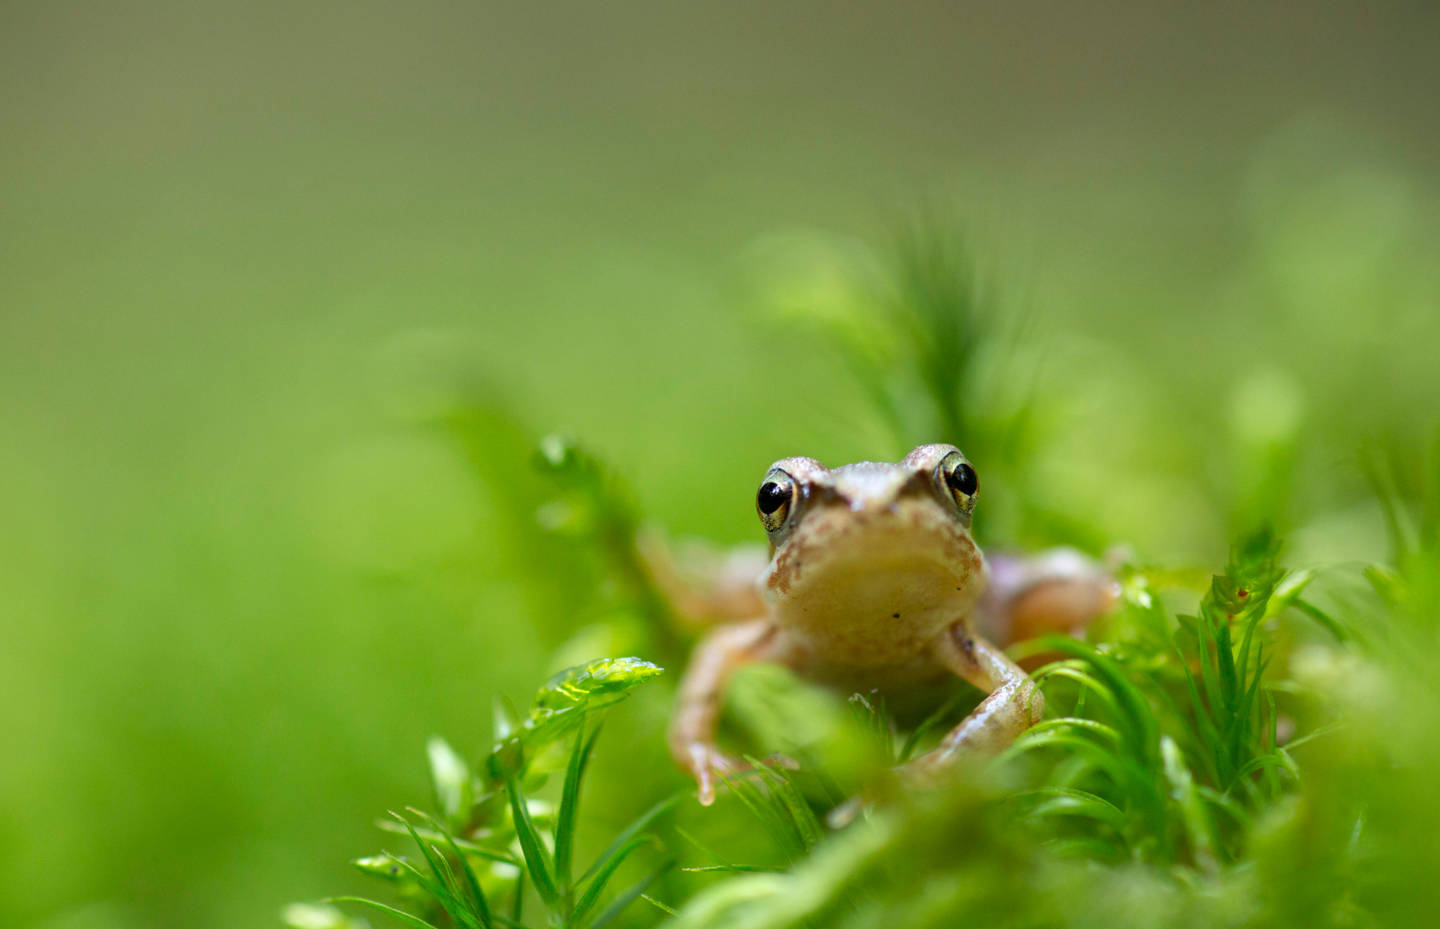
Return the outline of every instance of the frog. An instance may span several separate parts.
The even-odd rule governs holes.
[[[1043,717],[1044,699],[1026,671],[1003,650],[1007,644],[1047,632],[1078,633],[1115,603],[1119,589],[1104,565],[1070,548],[1051,549],[1028,557],[1001,553],[987,559],[970,533],[980,491],[977,469],[955,444],[920,444],[897,462],[864,461],[830,468],[811,457],[782,457],[767,468],[755,496],[756,513],[767,537],[769,549],[744,549],[723,557],[691,552],[687,577],[680,557],[654,558],[656,582],[682,613],[711,626],[694,650],[681,682],[668,733],[669,753],[694,780],[701,804],[713,803],[718,783],[746,765],[718,746],[717,729],[728,685],[736,670],[758,661],[783,665],[801,678],[841,693],[876,696],[897,712],[929,706],[958,678],[980,689],[985,697],[929,751],[902,764],[897,773],[910,783],[935,784],[967,757],[997,753]]]

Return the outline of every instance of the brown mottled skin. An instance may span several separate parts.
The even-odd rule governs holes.
[[[828,469],[812,458],[785,458],[771,466],[762,484],[758,509],[771,541],[771,557],[760,573],[757,597],[736,594],[734,579],[761,559],[727,558],[724,577],[706,589],[684,580],[659,558],[656,578],[683,604],[707,618],[746,619],[718,627],[700,643],[683,680],[669,738],[672,755],[696,778],[702,803],[713,801],[716,775],[741,766],[716,746],[715,733],[726,684],[736,667],[758,661],[781,663],[804,677],[846,693],[878,691],[892,708],[929,702],[956,675],[989,695],[930,752],[907,763],[901,773],[928,782],[966,752],[997,750],[1042,717],[1043,701],[1025,673],[982,633],[1000,636],[1077,628],[1113,602],[1113,583],[1096,565],[1064,549],[1032,559],[1006,559],[1002,583],[987,591],[987,563],[969,533],[978,487],[974,471],[953,445],[919,446],[898,463],[864,462]]]

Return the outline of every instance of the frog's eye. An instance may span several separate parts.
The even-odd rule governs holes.
[[[767,475],[758,491],[756,500],[757,510],[764,528],[770,532],[775,532],[783,527],[791,511],[796,493],[796,484],[790,476],[780,471],[774,471]]]
[[[940,475],[946,488],[954,501],[962,510],[968,513],[973,509],[978,488],[978,477],[973,467],[958,453],[951,453],[940,464]]]

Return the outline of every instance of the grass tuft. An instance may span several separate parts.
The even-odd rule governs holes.
[[[1218,574],[1132,563],[1122,568],[1119,609],[1085,641],[1048,637],[1019,651],[1059,656],[1034,672],[1049,714],[1003,753],[939,791],[887,791],[866,780],[877,761],[888,767],[911,757],[976,695],[958,697],[908,731],[864,694],[839,711],[791,680],[758,680],[733,708],[751,737],[750,769],[726,777],[727,795],[706,811],[632,767],[622,788],[652,806],[628,824],[605,807],[617,798],[585,787],[608,709],[662,672],[633,657],[589,662],[552,677],[524,711],[497,701],[494,748],[475,766],[438,738],[428,744],[434,813],[411,810],[381,824],[419,849],[417,858],[381,853],[355,862],[364,874],[388,887],[398,906],[350,896],[334,898],[415,927],[482,929],[664,924],[675,929],[940,927],[952,925],[1361,926],[1426,924],[1433,919],[1440,803],[1429,777],[1440,714],[1440,434],[1418,447],[1372,444],[1363,459],[1393,551],[1361,567],[1362,591],[1346,587],[1346,567],[1281,567],[1282,537],[1268,529],[1239,534]],[[1023,484],[1025,466],[1017,439],[1030,428],[1025,402],[985,417],[973,401],[1006,355],[994,295],[982,288],[960,240],[917,231],[902,236],[889,272],[853,275],[837,310],[819,321],[900,445],[951,438],[995,465],[1003,483]],[[678,655],[684,646],[639,557],[637,511],[617,474],[574,443],[549,438],[538,459],[552,486],[541,523],[598,555],[597,599],[642,622],[657,654]],[[285,915],[292,926],[352,929],[360,924],[337,908],[296,906]],[[1031,536],[1055,525],[1020,505],[1009,530]],[[798,759],[798,769],[757,759],[778,748]],[[593,829],[604,849],[587,859],[582,841]]]

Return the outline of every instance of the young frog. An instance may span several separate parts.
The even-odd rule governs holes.
[[[712,803],[717,776],[742,766],[716,746],[716,728],[728,679],[736,669],[750,662],[778,662],[805,678],[847,693],[878,693],[892,710],[931,705],[957,675],[989,695],[931,751],[905,764],[900,773],[920,782],[930,782],[965,752],[998,750],[1042,716],[1043,700],[1025,672],[996,645],[1042,632],[1076,630],[1113,603],[1114,583],[1099,566],[1070,550],[1056,550],[1028,559],[998,557],[989,565],[969,533],[980,486],[975,468],[954,445],[933,444],[917,447],[898,463],[862,462],[829,469],[810,457],[781,458],[768,469],[757,493],[757,512],[770,541],[770,557],[748,591],[740,584],[756,563],[740,555],[719,563],[708,585],[686,585],[671,567],[657,570],[657,578],[691,616],[744,621],[722,624],[699,644],[683,680],[669,735],[671,754],[697,781],[701,803]]]

